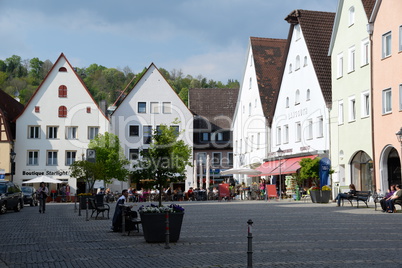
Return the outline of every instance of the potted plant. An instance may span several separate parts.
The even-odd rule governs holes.
[[[311,199],[313,203],[320,203],[321,201],[320,188],[317,186],[312,186],[309,190]]]
[[[149,243],[160,243],[166,241],[166,217],[168,217],[169,223],[169,242],[177,242],[179,238],[181,230],[182,223],[184,215],[184,208],[178,205],[174,204],[167,206],[159,206],[153,204],[145,206],[141,206],[138,210],[141,218],[142,229],[143,227],[144,239]]]
[[[331,193],[331,188],[327,185],[326,185],[322,187],[321,192],[321,202],[324,203],[328,203],[330,199]]]

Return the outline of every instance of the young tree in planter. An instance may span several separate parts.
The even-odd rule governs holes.
[[[300,171],[300,178],[304,180],[309,179],[311,179],[314,185],[318,187],[320,187],[319,182],[319,166],[320,158],[317,157],[313,159],[307,158],[303,158],[299,163],[301,168]]]
[[[178,140],[178,135],[177,130],[173,127],[169,127],[165,125],[161,125],[159,129],[154,130],[152,134],[152,143],[150,147],[147,151],[141,151],[142,158],[134,167],[135,169],[132,174],[136,182],[143,180],[154,180],[154,184],[159,188],[159,206],[162,206],[162,190],[170,183],[181,181],[185,178],[186,166],[191,164],[190,160],[192,153],[192,148],[182,140]]]
[[[96,159],[95,164],[84,160],[76,161],[70,166],[71,176],[77,178],[78,181],[84,181],[88,186],[90,191],[92,191],[95,180],[102,180],[107,184],[111,183],[114,178],[121,181],[126,181],[129,171],[124,167],[130,163],[124,156],[118,137],[111,133],[106,132],[104,135],[99,134],[96,138],[90,141],[88,148],[96,151]]]

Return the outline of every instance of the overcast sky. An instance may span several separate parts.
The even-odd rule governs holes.
[[[249,37],[287,38],[289,25],[284,19],[293,9],[302,9],[335,12],[338,0],[112,0],[69,0],[65,1],[51,0],[0,0],[0,59],[4,60],[13,55],[17,55],[24,59],[38,58],[43,61],[47,59],[54,63],[62,51],[73,66],[82,68],[94,63],[110,68],[123,68],[127,66],[136,74],[153,62],[158,67],[169,70],[181,69],[185,75],[189,74],[195,77],[199,75],[226,83],[229,78],[241,81]]]

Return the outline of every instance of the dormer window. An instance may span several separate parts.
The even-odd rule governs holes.
[[[67,72],[67,69],[65,67],[61,67],[60,69],[59,67],[59,72]]]

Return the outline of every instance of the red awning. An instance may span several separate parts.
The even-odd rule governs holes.
[[[317,157],[319,155],[310,155],[312,156],[307,156],[292,158],[280,160],[268,161],[264,163],[255,170],[259,170],[263,173],[257,176],[261,176],[278,175],[281,174],[291,174],[296,173],[296,172],[300,167],[300,163],[299,165],[300,160],[304,158],[308,158],[313,159]],[[281,162],[281,166],[279,168],[279,166]]]

